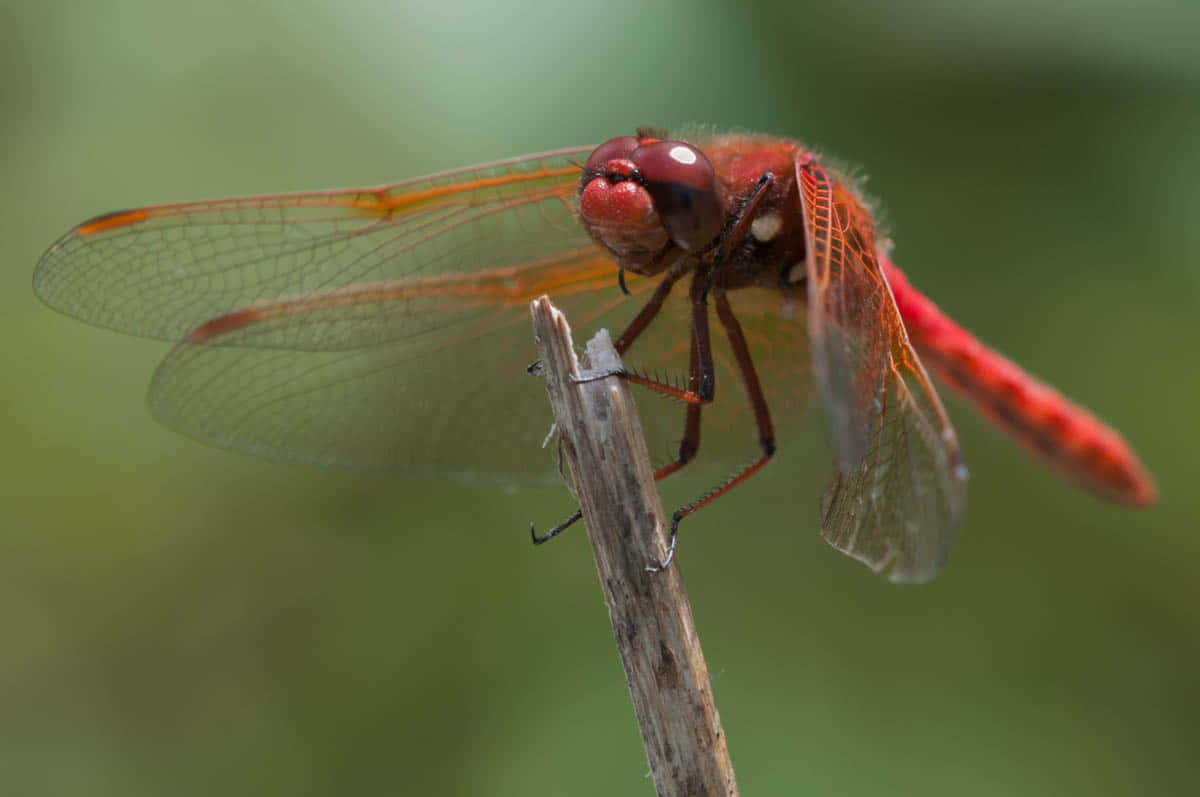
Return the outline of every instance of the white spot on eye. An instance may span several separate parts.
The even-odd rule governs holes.
[[[805,261],[798,261],[789,268],[787,275],[787,284],[793,284],[800,283],[806,276],[806,265]]]
[[[681,164],[686,165],[691,165],[697,162],[697,156],[695,151],[690,147],[682,145],[677,145],[669,150],[669,157]]]
[[[779,232],[782,226],[782,217],[777,213],[772,212],[761,215],[755,218],[751,224],[751,233],[756,240],[764,243],[773,239]]]

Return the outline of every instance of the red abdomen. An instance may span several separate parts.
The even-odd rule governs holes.
[[[879,258],[911,340],[929,371],[973,403],[986,417],[1017,440],[1025,449],[1054,468],[1061,476],[1103,498],[1123,505],[1146,506],[1155,502],[1157,495],[1153,480],[1132,449],[1115,430],[984,345],[942,313],[933,302],[916,290],[885,255]]]

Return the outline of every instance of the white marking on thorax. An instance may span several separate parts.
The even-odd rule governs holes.
[[[788,270],[786,280],[788,284],[795,284],[801,282],[806,276],[806,262],[801,260],[792,265]]]
[[[782,218],[780,214],[773,212],[758,216],[751,222],[751,234],[758,241],[764,243],[768,242],[774,238],[779,232],[782,226]]]

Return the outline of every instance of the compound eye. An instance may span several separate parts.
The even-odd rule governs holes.
[[[709,245],[723,229],[724,216],[716,189],[714,172],[706,157],[697,149],[685,143],[676,141],[659,141],[640,146],[629,157],[637,167],[642,179],[642,183],[654,202],[655,209],[675,244],[685,251],[697,251]]]
[[[588,158],[584,167],[584,174],[591,177],[604,176],[607,163],[612,160],[618,160],[629,159],[639,145],[638,139],[634,136],[624,136],[610,139],[595,149]]]

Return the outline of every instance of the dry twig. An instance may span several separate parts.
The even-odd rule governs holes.
[[[737,786],[678,563],[659,573],[647,573],[647,566],[661,561],[667,551],[666,523],[629,385],[616,377],[581,383],[568,378],[590,375],[580,371],[566,319],[544,296],[531,304],[534,329],[565,459],[573,478],[654,782],[659,795],[738,795]],[[587,344],[591,370],[604,373],[621,364],[605,331]]]

